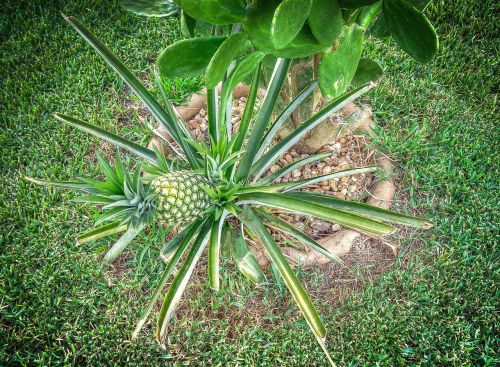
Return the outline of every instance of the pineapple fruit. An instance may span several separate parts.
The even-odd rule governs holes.
[[[157,214],[165,223],[181,225],[191,222],[197,217],[200,217],[209,206],[211,201],[209,195],[203,190],[203,186],[210,186],[208,179],[201,175],[186,170],[182,170],[161,175],[154,179],[151,184],[151,191],[157,195],[157,200],[156,204]]]

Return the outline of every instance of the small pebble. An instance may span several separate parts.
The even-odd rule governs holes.
[[[300,177],[302,173],[301,172],[299,169],[295,169],[292,171],[292,175],[295,179],[296,178]]]
[[[323,166],[322,173],[324,174],[328,174],[332,172],[332,170],[331,166],[325,166],[324,168]]]
[[[335,223],[331,225],[331,230],[335,232],[340,230],[341,228],[342,227],[338,224]]]

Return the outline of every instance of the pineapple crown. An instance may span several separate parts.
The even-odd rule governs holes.
[[[217,68],[216,82],[223,80],[220,97],[216,88],[207,88],[208,143],[196,140],[165,95],[159,76],[155,74],[163,99],[162,105],[101,41],[74,18],[64,17],[124,80],[173,139],[166,142],[170,155],[157,148],[152,150],[71,116],[56,114],[56,119],[102,139],[135,155],[146,162],[143,176],[141,164],[129,175],[117,153],[113,167],[99,155],[97,161],[106,178],[102,181],[82,177],[74,182],[47,181],[27,178],[37,184],[81,190],[87,194],[74,200],[102,205],[102,215],[96,222],[95,228],[78,236],[80,243],[126,231],[104,257],[105,263],[112,263],[141,230],[158,217],[172,224],[183,222],[186,227],[166,245],[172,255],[150,302],[134,333],[138,334],[147,319],[172,272],[185,253],[189,251],[164,299],[158,322],[158,340],[164,343],[169,322],[197,261],[208,245],[208,276],[211,287],[216,290],[220,288],[219,257],[223,246],[231,246],[231,258],[242,273],[253,282],[258,283],[266,279],[247,243],[248,238],[262,246],[271,260],[275,271],[287,285],[316,338],[325,351],[324,342],[326,331],[315,308],[271,234],[270,229],[280,231],[287,239],[296,241],[335,261],[342,262],[318,243],[274,214],[274,208],[331,221],[374,237],[388,236],[396,229],[386,222],[428,229],[430,225],[425,219],[394,212],[365,204],[341,200],[331,196],[298,190],[322,181],[357,174],[375,172],[378,167],[362,167],[289,182],[275,183],[277,179],[307,164],[324,158],[331,153],[325,152],[297,160],[272,173],[268,170],[284,153],[328,117],[375,86],[371,81],[346,91],[349,86],[287,136],[279,140],[276,135],[287,119],[319,86],[314,80],[302,91],[273,119],[273,112],[292,60],[283,58],[277,59],[260,108],[256,109],[257,92],[261,75],[263,52],[251,50],[234,61],[234,67],[229,72],[220,58],[224,53],[216,53],[210,62],[210,69]],[[237,131],[232,135],[231,91],[248,76],[251,80],[246,106]],[[178,63],[180,59],[160,57],[164,69],[167,62]]]
[[[156,203],[157,199],[155,194],[150,192],[149,185],[144,185],[141,176],[141,165],[138,165],[132,175],[124,168],[119,152],[116,153],[115,160],[115,164],[113,168],[104,158],[97,154],[98,163],[101,170],[105,177],[104,181],[97,180],[86,178],[79,178],[78,180],[82,185],[81,189],[88,194],[72,199],[75,201],[102,205],[102,214],[95,224],[97,226],[103,223],[112,221],[137,228],[143,227],[151,222],[156,212]]]

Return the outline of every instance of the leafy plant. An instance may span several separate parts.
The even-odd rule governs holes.
[[[422,11],[431,0],[219,0],[215,1],[179,0],[181,28],[186,39],[169,46],[162,52],[158,60],[160,75],[165,78],[199,75],[204,76],[207,87],[212,88],[223,79],[227,70],[244,56],[249,49],[260,52],[266,56],[262,79],[268,80],[275,58],[293,58],[290,77],[286,79],[280,98],[280,104],[287,104],[311,82],[316,81],[320,87],[286,118],[287,127],[296,128],[315,111],[318,105],[341,96],[354,84],[377,80],[383,75],[383,68],[377,61],[363,58],[364,43],[369,40],[369,36],[384,37],[391,36],[408,55],[421,62],[430,62],[438,50],[438,39],[433,27]],[[326,142],[329,138],[323,133],[324,127],[312,130],[302,145],[308,153],[316,149],[314,141]],[[138,3],[133,12],[145,15]],[[140,2],[145,9],[149,1],[144,0]],[[150,7],[159,0],[152,0]]]
[[[181,226],[182,230],[167,244],[165,253],[168,263],[154,292],[133,334],[138,335],[168,281],[172,277],[171,285],[164,297],[157,324],[157,337],[161,344],[165,343],[170,320],[202,253],[207,247],[209,284],[215,291],[220,288],[220,257],[224,247],[232,247],[231,258],[241,272],[254,283],[265,282],[265,277],[247,243],[250,239],[264,249],[276,273],[280,275],[329,360],[334,365],[325,346],[326,330],[309,296],[304,290],[271,234],[269,227],[282,230],[313,249],[340,262],[319,244],[274,215],[273,208],[313,216],[338,223],[376,238],[392,234],[396,230],[390,223],[426,228],[430,225],[426,220],[370,206],[297,190],[317,182],[347,175],[375,171],[377,167],[364,167],[286,183],[272,183],[280,175],[309,161],[294,162],[275,174],[266,176],[267,169],[302,137],[329,116],[374,87],[371,82],[358,86],[332,100],[287,137],[273,144],[280,125],[317,87],[316,82],[308,87],[287,106],[275,120],[271,117],[292,60],[278,57],[260,108],[255,113],[255,105],[264,54],[238,42],[239,51],[230,54],[241,55],[229,72],[224,71],[220,98],[215,87],[207,90],[209,143],[194,139],[168,99],[158,102],[147,89],[101,41],[74,18],[65,16],[66,21],[84,38],[123,79],[173,139],[168,147],[169,155],[158,149],[151,150],[84,121],[59,113],[55,115],[57,120],[89,133],[137,156],[141,162],[132,173],[125,169],[118,153],[113,166],[100,156],[97,161],[106,179],[100,181],[83,177],[71,182],[49,181],[27,178],[36,184],[72,189],[85,193],[74,200],[100,206],[102,214],[91,230],[78,236],[79,241],[90,241],[116,233],[125,232],[104,256],[104,263],[112,263],[145,227],[154,222]],[[232,135],[230,112],[227,108],[232,90],[236,84],[251,75],[250,93],[239,129]],[[219,12],[212,20],[225,21],[239,16],[238,12]],[[170,60],[163,53],[161,58],[167,67],[178,62],[177,55]],[[197,60],[198,67],[206,61],[201,55]],[[230,2],[231,8],[242,3],[236,0]],[[220,48],[229,41],[223,39]]]

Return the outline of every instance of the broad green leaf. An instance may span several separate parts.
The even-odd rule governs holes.
[[[182,40],[175,43],[169,46],[161,52],[157,62],[161,76],[167,78],[197,76],[202,75],[205,71],[211,59],[217,50],[226,38],[221,36],[200,37]]]
[[[260,193],[253,193],[243,194],[239,196],[240,204],[255,203],[288,210],[298,213],[310,215],[348,227],[363,232],[372,236],[377,237],[390,234],[394,232],[394,228],[381,222],[370,219],[348,212],[340,210],[282,194],[272,193]]]
[[[259,148],[259,143],[263,140],[264,133],[269,121],[277,99],[290,65],[291,63],[291,59],[278,59],[275,66],[266,94],[255,120],[251,133],[246,146],[246,149],[238,166],[236,174],[236,181],[243,181],[247,179],[251,167]]]
[[[322,246],[319,243],[297,229],[290,224],[270,214],[263,210],[256,210],[257,213],[265,220],[265,224],[273,228],[283,232],[291,236],[300,241],[304,244],[310,247],[319,252],[330,259],[340,264],[344,263],[341,259],[334,255]]]
[[[235,237],[232,242],[232,254],[235,262],[240,272],[247,278],[254,283],[257,284],[261,283],[265,281],[265,277],[254,255],[249,248],[245,240],[244,236],[240,234]]]
[[[365,58],[361,58],[358,64],[356,72],[352,80],[351,85],[356,86],[354,87],[365,84],[369,82],[375,82],[383,76],[383,70],[379,63],[373,60]]]
[[[272,261],[276,266],[280,275],[293,297],[299,308],[312,330],[315,336],[320,340],[324,340],[326,336],[326,330],[309,296],[305,291],[279,248],[270,234],[258,217],[249,206],[245,206],[243,213],[238,216],[245,226],[254,236],[258,237]]]
[[[227,39],[224,40],[211,59],[206,70],[206,84],[207,88],[214,88],[218,82],[222,80],[231,62],[249,48],[250,44],[247,42],[248,38],[246,33],[241,32],[230,35]]]
[[[438,38],[433,26],[425,16],[417,8],[403,0],[384,0],[382,3],[382,9],[386,25],[394,39],[403,50],[417,61],[424,62],[430,62],[438,50]]]
[[[128,227],[126,225],[122,225],[120,221],[116,221],[108,224],[85,232],[78,235],[77,240],[77,244],[82,244],[102,238],[108,236],[125,231]]]
[[[343,23],[341,10],[336,0],[312,0],[312,6],[308,18],[308,23],[313,34],[317,40],[321,43],[331,47],[333,43],[342,32]]]
[[[298,34],[304,25],[305,21],[306,21],[311,8],[311,0],[283,0],[275,10],[271,25],[271,38],[273,46],[277,49],[282,49],[292,41]]]
[[[175,251],[170,258],[164,270],[156,288],[141,317],[132,335],[132,340],[136,338],[147,320],[170,276],[181,258],[188,248],[193,238],[202,224],[202,220],[197,220],[187,227],[167,245],[167,249],[175,246]]]
[[[261,143],[258,151],[256,155],[256,159],[260,158],[262,154],[272,141],[283,125],[286,121],[291,115],[301,104],[304,100],[308,98],[311,93],[316,89],[318,85],[316,81],[313,81],[306,87],[285,107],[266,134]]]
[[[381,2],[378,2],[371,5],[361,8],[358,14],[356,21],[356,23],[365,29],[370,26],[370,25],[376,17],[380,14],[381,10]]]
[[[207,243],[207,238],[214,218],[210,215],[204,222],[182,266],[174,278],[165,296],[160,312],[158,320],[158,326],[157,337],[160,343],[164,346],[167,332],[168,324],[176,307],[179,302],[196,265]]]
[[[291,58],[308,57],[323,50],[327,47],[318,41],[314,36],[308,24],[306,22],[298,34],[286,47],[279,49],[275,48],[273,44],[271,32],[272,21],[276,9],[281,2],[277,0],[258,1],[257,5],[250,8],[247,17],[247,21],[243,24],[244,28],[253,44],[259,51],[279,57],[286,58]]]
[[[129,141],[119,136],[102,129],[96,126],[73,117],[58,113],[56,113],[55,118],[60,121],[68,124],[81,130],[104,140],[120,148],[122,148],[138,156],[154,163],[156,163],[156,157],[153,151],[138,144]]]
[[[26,176],[24,176],[25,179],[29,181],[38,185],[51,187],[55,187],[73,189],[85,191],[92,187],[91,186],[85,183],[80,182],[62,181],[56,181],[44,180],[33,178]]]
[[[310,156],[295,161],[290,164],[283,167],[275,172],[268,175],[259,180],[259,184],[268,184],[281,177],[282,177],[296,169],[298,169],[310,163],[321,160],[332,155],[332,151],[323,152],[318,154],[314,154]]]
[[[238,62],[236,66],[222,85],[220,108],[221,110],[219,114],[221,116],[225,116],[227,106],[227,102],[229,99],[234,88],[249,75],[256,72],[262,59],[264,58],[265,54],[257,51],[245,56],[242,60]],[[249,101],[246,103],[253,112],[255,101],[255,97],[253,102]],[[240,122],[240,127],[243,125]]]
[[[103,260],[103,264],[111,264],[125,249],[136,236],[141,232],[145,225],[139,225],[139,228],[129,227],[126,232],[109,250],[106,254]]]
[[[432,226],[427,219],[399,213],[363,203],[352,201],[339,199],[335,197],[318,193],[306,192],[287,192],[286,195],[311,202],[337,209],[351,212],[378,220],[382,220],[398,224],[411,226],[418,228],[428,228]]]
[[[383,13],[380,13],[373,24],[367,29],[367,33],[375,37],[382,38],[390,36],[390,32],[387,27]],[[430,2],[432,0],[407,0],[407,4],[408,3],[412,5],[419,10],[423,11]],[[380,6],[381,8],[381,3]]]
[[[258,180],[265,171],[285,152],[295,144],[308,132],[335,112],[339,110],[375,86],[371,83],[358,88],[340,97],[335,99],[324,107],[324,108],[304,122],[293,132],[281,140],[275,145],[254,164],[251,168],[251,173],[255,176],[255,180]]]
[[[196,20],[188,15],[183,11],[181,11],[181,17],[180,15],[181,25],[181,32],[183,37],[186,38],[191,38],[195,36],[196,22],[197,24]]]
[[[179,9],[175,2],[171,0],[119,0],[120,5],[126,10],[139,15],[154,17],[160,17],[169,16],[173,15],[177,13]]]
[[[177,0],[183,10],[193,18],[209,23],[219,25],[236,23],[244,21],[245,15],[245,4],[243,0]]]
[[[361,54],[363,43],[363,29],[356,24],[347,27],[345,27],[343,32],[339,39],[338,44],[335,49],[330,50],[323,52],[318,70],[318,80],[323,96],[330,98],[336,98],[344,93],[350,85],[353,78],[356,72],[357,67]]]
[[[356,9],[361,7],[370,5],[375,3],[380,0],[338,0],[338,4],[339,4],[341,8],[348,9]]]

